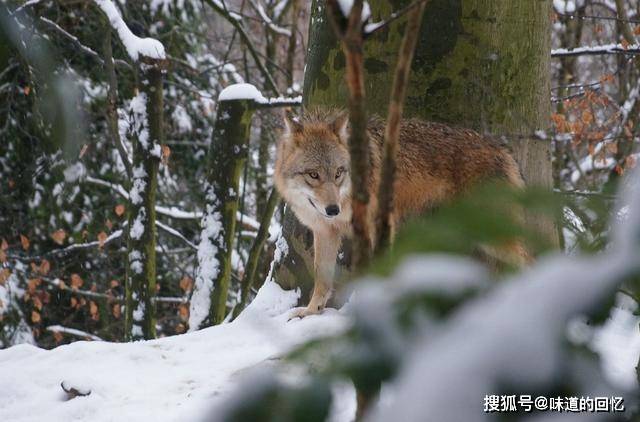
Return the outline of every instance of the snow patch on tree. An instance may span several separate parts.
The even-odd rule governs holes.
[[[141,252],[137,250],[134,250],[129,253],[129,265],[132,272],[136,274],[141,274],[143,271],[142,256]]]
[[[143,166],[139,165],[133,169],[133,173],[132,186],[129,195],[131,201],[133,205],[138,205],[142,203],[142,195],[146,188],[147,182],[146,180],[147,174]]]
[[[144,208],[140,208],[131,228],[130,233],[131,238],[137,240],[141,239],[144,233],[145,229],[146,212]]]
[[[147,102],[147,97],[144,92],[140,92],[134,97],[133,97],[130,103],[129,108],[131,115],[131,125],[130,130],[137,135],[137,138],[140,144],[145,151],[149,151],[149,139],[148,124],[146,104]]]
[[[75,164],[70,165],[64,170],[63,174],[66,182],[69,183],[75,183],[86,175],[86,169],[84,165],[80,162],[73,163]]]
[[[201,238],[198,248],[197,256],[198,260],[198,266],[194,288],[190,303],[189,327],[189,331],[193,331],[197,330],[208,315],[211,303],[211,297],[214,287],[213,283],[217,276],[219,271],[219,263],[216,257],[218,251],[217,240],[221,234],[222,226],[220,213],[216,211],[216,207],[217,199],[208,198],[205,212],[201,224]],[[210,192],[208,196],[213,195]]]

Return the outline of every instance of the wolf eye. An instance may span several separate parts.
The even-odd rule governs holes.
[[[314,171],[310,171],[309,173],[308,171],[308,175],[313,179],[318,179],[319,177],[318,173]]]
[[[337,179],[340,178],[344,171],[344,170],[341,166],[339,169],[338,167],[335,178]]]

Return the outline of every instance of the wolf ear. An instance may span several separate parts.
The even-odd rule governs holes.
[[[287,137],[294,134],[301,133],[303,130],[303,126],[298,117],[294,115],[293,110],[289,108],[285,110],[283,116],[285,127],[284,135]]]
[[[339,138],[342,142],[346,143],[348,140],[348,133],[347,129],[349,121],[349,117],[348,112],[342,110],[335,118],[331,126],[333,131]]]

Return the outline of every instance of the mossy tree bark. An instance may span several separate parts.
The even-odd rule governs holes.
[[[125,325],[124,336],[126,341],[143,338],[151,339],[156,337],[156,307],[155,303],[156,289],[156,204],[157,174],[162,155],[160,146],[163,140],[163,62],[153,63],[141,63],[141,93],[132,100],[132,118],[133,126],[131,130],[133,137],[132,172],[133,176],[130,189],[127,257],[125,289]]]
[[[547,129],[550,112],[549,92],[550,82],[549,66],[551,2],[547,0],[514,1],[508,0],[430,0],[426,7],[410,75],[408,92],[403,115],[473,128],[479,131],[505,137],[509,141],[528,185],[552,188],[551,142],[534,137],[534,131]],[[332,106],[345,107],[347,91],[344,80],[345,57],[326,17],[326,1],[314,0],[312,9],[303,103],[307,106]],[[405,19],[399,19],[366,39],[364,54],[366,105],[369,114],[385,115],[388,105],[393,75],[405,25]],[[289,253],[278,266],[275,280],[284,287],[302,287],[305,292],[312,283],[311,233],[297,222],[292,213],[287,212],[283,228]],[[371,0],[372,22],[386,19],[392,11],[407,5],[409,1],[393,1]],[[547,219],[532,215],[527,218],[536,229],[553,243],[558,242],[555,224]]]
[[[209,325],[219,324],[224,320],[227,310],[227,298],[231,275],[231,258],[236,227],[236,215],[239,204],[239,182],[248,154],[250,125],[254,109],[252,100],[225,100],[219,102],[217,116],[214,128],[211,146],[208,155],[205,213],[201,225],[202,232],[198,253],[198,267],[195,287],[191,302],[190,329],[194,330]]]

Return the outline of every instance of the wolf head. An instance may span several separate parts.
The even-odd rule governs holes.
[[[288,114],[284,118],[285,128],[278,143],[274,178],[279,192],[292,207],[301,221],[308,225],[319,218],[326,220],[340,220],[350,217],[350,188],[350,180],[349,175],[350,161],[347,141],[348,137],[347,130],[348,119],[346,113],[337,111],[315,110],[305,112],[301,117],[294,117]]]

